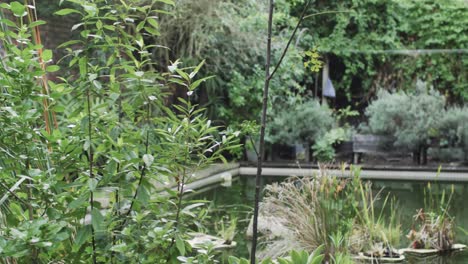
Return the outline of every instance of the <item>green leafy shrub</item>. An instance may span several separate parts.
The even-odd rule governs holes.
[[[468,107],[458,107],[454,106],[456,107],[451,107],[444,111],[441,119],[438,126],[438,135],[437,135],[440,139],[439,145],[442,147],[458,147],[462,149],[465,156],[465,160],[467,159],[468,151]]]
[[[111,5],[105,0],[68,0],[71,7],[56,11],[57,15],[75,14],[82,21],[73,28],[80,31],[76,38],[61,45],[68,53],[66,63],[73,75],[57,72],[58,82],[47,81],[46,72],[56,72],[59,68],[51,63],[53,54],[34,39],[34,28],[44,22],[27,20],[32,8],[15,1],[0,4],[1,11],[12,13],[11,19],[0,20],[4,35],[0,38],[0,42],[7,52],[0,64],[0,165],[0,190],[0,262],[13,263],[159,263],[176,262],[178,257],[192,254],[192,249],[187,242],[188,231],[199,226],[206,214],[202,203],[186,201],[183,189],[195,171],[216,160],[224,160],[222,152],[238,146],[231,145],[237,133],[230,133],[212,124],[205,116],[205,110],[194,103],[192,95],[207,78],[197,77],[204,62],[195,67],[179,68],[177,62],[169,68],[169,72],[159,72],[152,70],[151,50],[155,45],[145,43],[144,36],[158,34],[157,14],[165,13],[154,6],[174,3],[170,1],[125,1]],[[184,89],[185,95],[169,106],[166,106],[167,90],[175,86]]]
[[[296,99],[292,99],[288,106],[283,107],[279,106],[270,116],[271,120],[268,124],[266,136],[268,142],[273,143],[293,144],[294,143],[308,143],[316,140],[326,133],[334,124],[334,119],[331,111],[327,105],[321,105],[317,100],[311,99],[303,101]]]
[[[457,162],[464,161],[465,159],[465,152],[462,148],[458,147],[430,147],[428,150],[428,156],[433,160],[443,162]]]
[[[270,259],[261,260],[260,264],[271,264],[275,263],[284,264],[318,264],[322,263],[325,257],[323,253],[323,246],[317,248],[310,254],[306,251],[298,251],[294,250],[290,251],[288,256],[283,258],[278,258],[275,262]],[[240,259],[232,256],[228,258],[229,264],[250,264],[249,260],[242,258]]]
[[[318,139],[312,147],[314,157],[319,161],[332,161],[336,155],[334,146],[344,141],[351,139],[352,135],[352,130],[349,128],[338,127],[340,128],[335,128],[327,131],[324,135]]]
[[[366,115],[369,119],[368,121],[371,132],[377,134],[389,135],[395,138],[395,146],[406,148],[415,151],[420,151],[421,148],[427,148],[431,136],[435,135],[438,125],[443,113],[445,102],[444,97],[434,90],[427,90],[423,87],[419,87],[417,91],[413,93],[406,92],[390,93],[386,91],[380,91],[376,100],[372,102],[366,110]]]

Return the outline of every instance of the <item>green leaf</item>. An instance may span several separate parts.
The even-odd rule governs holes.
[[[200,84],[214,77],[215,76],[210,76],[203,78],[196,81],[191,84],[189,88],[191,91],[195,90]]]
[[[128,250],[128,246],[124,243],[122,243],[111,247],[110,249],[111,251],[123,253],[127,251]]]
[[[98,182],[96,178],[91,178],[89,179],[88,180],[88,186],[90,191],[93,192],[95,191],[98,184]]]
[[[46,67],[46,71],[49,72],[55,72],[61,69],[60,68],[58,65],[50,65]]]
[[[92,232],[91,227],[90,225],[86,225],[79,229],[75,238],[74,245],[74,251],[79,249],[91,236]]]
[[[240,261],[240,259],[233,256],[228,256],[228,263],[231,264],[238,264]]]
[[[143,154],[143,160],[145,164],[146,168],[149,168],[152,164],[154,160],[154,157],[153,156],[149,154],[145,154],[144,156]]]
[[[195,70],[191,72],[189,76],[190,76],[190,79],[193,79],[199,71],[204,64],[205,62],[205,60],[204,60],[194,69]]]
[[[320,264],[322,263],[324,259],[324,255],[317,255],[319,256],[315,256],[314,258],[309,259],[309,260],[308,264]]]
[[[188,74],[183,71],[179,69],[175,69],[175,70],[184,80],[189,81],[190,81],[190,78]]]
[[[146,187],[144,186],[140,186],[137,197],[136,198],[142,205],[146,206],[150,200],[151,198],[151,197]]]
[[[99,81],[95,80],[92,81],[93,84],[96,88],[97,89],[99,90],[102,89],[102,85]]]
[[[291,264],[291,262],[286,259],[282,258],[278,258],[277,260],[279,264]]]
[[[63,241],[69,238],[70,235],[66,232],[61,232],[57,234],[54,237],[56,241]]]
[[[16,27],[16,24],[12,21],[8,19],[0,19],[0,23],[3,23],[10,27]]]
[[[65,42],[59,45],[58,48],[62,48],[72,45],[82,43],[82,41],[78,40],[71,40],[66,42]]]
[[[183,256],[185,255],[185,244],[183,239],[181,239],[178,235],[176,238],[176,246],[180,254]]]
[[[84,204],[85,202],[86,204],[89,198],[89,193],[84,193],[86,194],[83,194],[79,197],[68,204],[68,208],[71,209],[76,209],[82,207]]]
[[[154,36],[159,36],[160,34],[161,33],[157,30],[151,27],[144,27],[145,30],[150,34]]]
[[[298,252],[294,250],[292,250],[290,254],[291,256],[292,263],[299,264],[306,264],[307,259],[304,261],[302,258],[302,254],[301,254]]]
[[[97,15],[98,11],[98,9],[95,4],[91,5],[86,5],[86,4],[82,6],[84,9],[88,14],[89,15],[93,16]]]
[[[10,4],[10,8],[14,15],[18,17],[22,17],[26,15],[27,14],[26,9],[24,5],[16,1]]]
[[[142,21],[137,25],[136,30],[138,32],[142,31],[140,30],[144,28],[146,21],[142,20],[144,21]]]
[[[83,149],[84,151],[88,151],[91,145],[91,141],[88,139],[86,139],[84,144],[83,145]]]
[[[87,74],[87,59],[84,57],[83,57],[79,59],[79,67],[80,75],[82,76],[86,76]]]
[[[157,2],[161,2],[167,4],[175,6],[175,2],[171,0],[156,0]]]
[[[159,24],[155,19],[151,18],[150,18],[147,20],[149,24],[153,26],[155,28],[159,28]]]
[[[46,24],[46,22],[42,20],[39,20],[35,21],[29,24],[28,27],[30,28],[37,27],[37,26]]]
[[[91,221],[93,227],[95,231],[102,231],[103,228],[104,218],[100,211],[96,208],[93,208],[92,212],[91,213],[92,218]]]
[[[54,13],[54,14],[62,16],[70,14],[75,13],[82,15],[82,13],[77,10],[69,8],[64,8],[66,9],[62,9]]]

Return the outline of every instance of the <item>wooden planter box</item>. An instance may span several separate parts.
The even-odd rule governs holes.
[[[344,141],[336,145],[335,150],[337,154],[349,154],[353,153],[353,141]]]

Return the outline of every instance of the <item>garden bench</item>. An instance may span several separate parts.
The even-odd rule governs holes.
[[[353,164],[359,164],[362,154],[370,154],[384,156],[390,153],[402,153],[395,150],[393,146],[393,138],[389,136],[385,136],[369,134],[357,134],[353,136]]]

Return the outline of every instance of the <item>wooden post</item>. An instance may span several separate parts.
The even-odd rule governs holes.
[[[315,73],[314,88],[314,98],[317,99],[318,95],[318,87],[319,77],[319,73],[317,72]]]
[[[304,144],[303,145],[305,149],[304,152],[305,157],[305,161],[306,163],[310,163],[311,159],[310,160],[311,152],[310,150],[311,146],[309,142],[308,142]]]
[[[325,97],[324,94],[325,88],[327,84],[327,82],[329,78],[329,61],[327,56],[325,54],[324,59],[324,63],[322,73],[322,96],[321,101],[322,105],[325,101]]]

